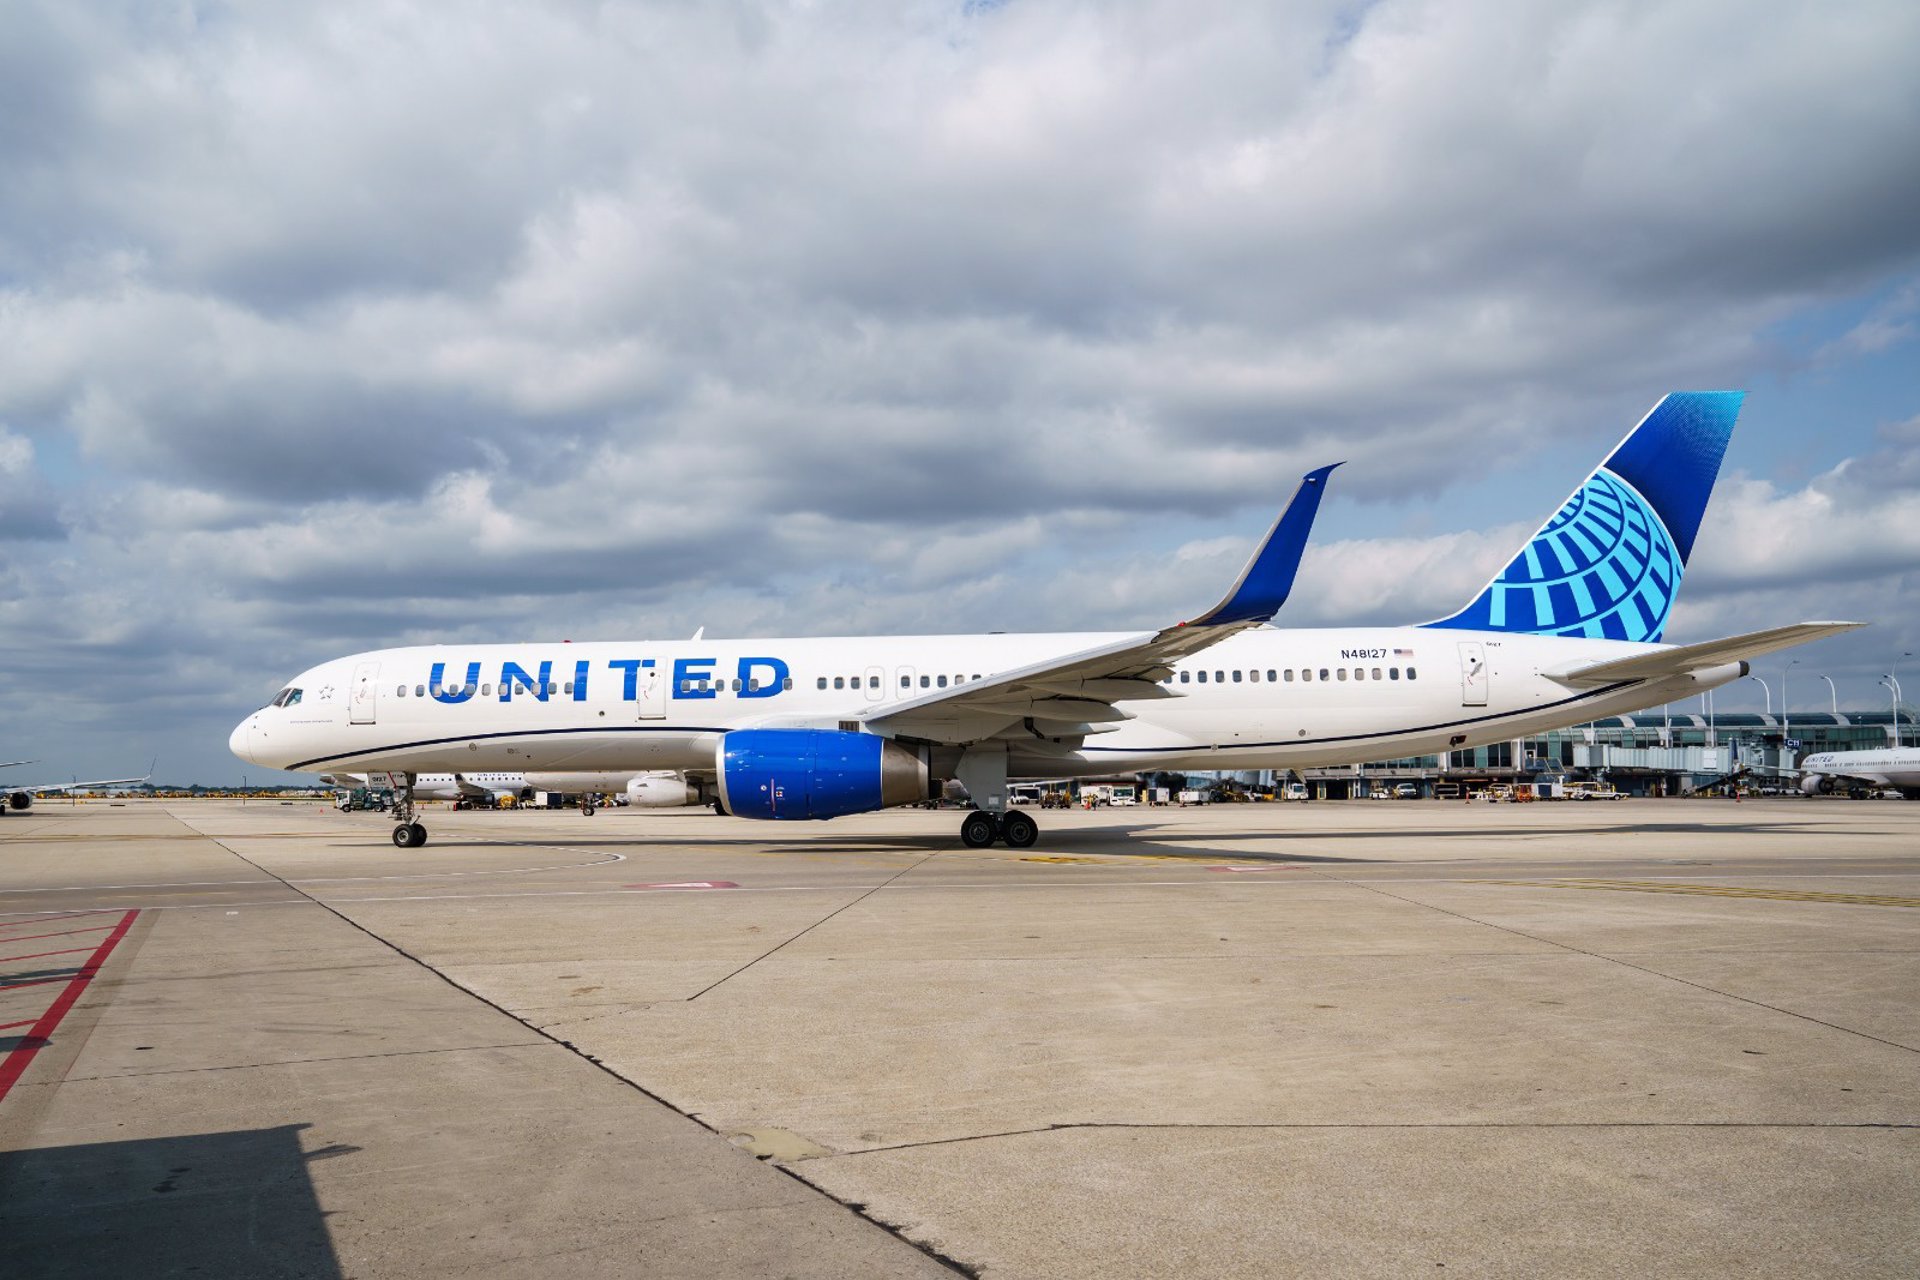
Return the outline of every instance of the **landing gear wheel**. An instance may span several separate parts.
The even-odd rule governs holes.
[[[1011,810],[1002,817],[1001,834],[1007,846],[1014,849],[1032,848],[1037,842],[1039,834],[1037,823],[1027,814],[1018,810]]]
[[[583,816],[592,817],[595,812],[595,806],[590,803],[584,803],[580,806]]]
[[[417,848],[425,845],[427,841],[427,832],[423,825],[416,822],[399,824],[393,829],[392,836],[393,843],[400,848]]]
[[[985,812],[973,811],[963,821],[960,834],[962,842],[968,848],[986,848],[993,843],[998,833],[993,817]]]

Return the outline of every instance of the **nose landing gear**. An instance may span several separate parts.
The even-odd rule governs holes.
[[[392,840],[396,847],[404,849],[418,848],[427,844],[428,834],[425,827],[417,821],[414,797],[414,773],[395,774],[394,801],[392,812],[397,824],[392,833]]]

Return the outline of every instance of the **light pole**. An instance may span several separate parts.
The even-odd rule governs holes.
[[[1839,714],[1837,703],[1837,689],[1831,677],[1823,674],[1819,678],[1829,684],[1831,699],[1831,709],[1837,723]]]
[[[1893,745],[1897,750],[1901,745],[1899,718],[1900,691],[1898,683],[1890,673],[1876,682],[1889,689],[1892,700],[1892,721]]]
[[[1783,667],[1782,680],[1782,717],[1781,750],[1783,755],[1790,749],[1787,744],[1790,738],[1790,704],[1788,700],[1788,680],[1791,668],[1798,664],[1798,660],[1791,660]]]
[[[1762,678],[1757,675],[1750,674],[1747,678],[1752,679],[1761,684],[1766,698],[1766,713],[1768,718],[1771,719],[1771,693],[1770,688]]]

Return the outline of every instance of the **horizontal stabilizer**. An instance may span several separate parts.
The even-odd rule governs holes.
[[[1624,681],[1658,679],[1753,658],[1782,649],[1860,628],[1865,623],[1842,621],[1812,621],[1690,645],[1665,647],[1625,658],[1596,662],[1543,673],[1550,678],[1575,685],[1598,685]]]

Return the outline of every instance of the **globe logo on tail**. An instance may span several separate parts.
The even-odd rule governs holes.
[[[1531,617],[1529,628],[1545,634],[1649,642],[1661,638],[1684,567],[1670,534],[1650,503],[1625,480],[1603,467],[1579,489],[1490,587],[1488,626],[1499,630]]]

